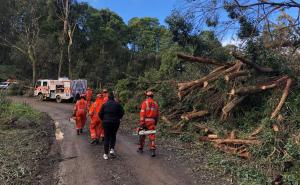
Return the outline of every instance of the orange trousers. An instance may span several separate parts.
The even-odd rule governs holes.
[[[103,138],[104,136],[104,132],[102,124],[102,122],[98,120],[95,120],[91,119],[90,127],[90,131],[91,139],[96,139]]]
[[[151,134],[149,135],[148,135],[150,142],[149,148],[152,149],[156,150],[154,149],[156,149],[155,140],[156,137],[155,134]],[[144,145],[145,145],[145,141],[146,137],[145,135],[141,135],[139,138],[139,144],[138,148],[143,149]],[[146,122],[146,126],[147,130],[155,130],[155,124],[151,123],[149,123],[147,124]]]
[[[82,111],[78,111],[76,114],[76,129],[80,129],[84,128],[86,120],[86,112]]]

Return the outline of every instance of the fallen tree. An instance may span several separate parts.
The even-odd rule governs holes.
[[[288,79],[288,76],[284,76],[274,82],[271,82],[267,84],[262,85],[250,86],[245,87],[241,87],[237,89],[232,89],[230,93],[230,95],[236,96],[236,95],[240,96],[252,94],[261,92],[266,90],[275,88],[276,87],[282,83],[280,82],[282,82]]]

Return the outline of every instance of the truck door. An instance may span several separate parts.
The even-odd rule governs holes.
[[[42,81],[42,93],[48,97],[49,95],[49,90],[48,81]]]
[[[34,96],[37,96],[41,91],[41,87],[42,83],[39,79],[36,83],[34,92]]]

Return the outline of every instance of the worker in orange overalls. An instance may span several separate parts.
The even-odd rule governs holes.
[[[99,143],[99,139],[102,139],[103,141],[104,136],[104,132],[102,124],[102,122],[99,117],[98,115],[102,107],[104,101],[103,100],[103,96],[100,92],[100,94],[98,94],[96,100],[91,106],[89,110],[89,114],[91,118],[90,128],[91,140],[92,138],[91,144],[98,143]]]
[[[103,100],[105,104],[108,100],[108,90],[107,89],[103,89],[102,91],[103,95]]]
[[[141,106],[140,117],[140,128],[144,130],[155,130],[155,128],[157,124],[159,116],[159,109],[158,105],[153,99],[154,94],[153,93],[152,91],[147,91],[146,94],[147,99],[143,102]],[[150,142],[150,146],[151,156],[154,157],[155,157],[156,154],[155,153],[156,148],[155,143],[155,134],[150,134],[149,137]],[[141,135],[140,138],[138,148],[138,152],[142,153],[145,142],[146,135]]]
[[[86,119],[87,109],[88,111],[87,103],[85,99],[85,94],[81,94],[83,95],[80,95],[80,100],[77,101],[74,108],[73,116],[77,117],[76,118],[76,127],[77,135],[80,135],[78,134],[83,133],[83,129],[85,125]]]
[[[91,88],[87,88],[86,93],[86,99],[88,107],[90,107],[93,93],[93,90]]]

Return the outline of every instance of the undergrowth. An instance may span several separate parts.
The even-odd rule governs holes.
[[[49,150],[49,146],[53,130],[48,128],[50,127],[45,124],[46,115],[43,115],[32,109],[28,106],[23,104],[17,104],[13,103],[2,94],[0,94],[0,142],[0,181],[2,185],[19,184],[36,184],[38,181],[39,165],[40,161],[46,157]]]

